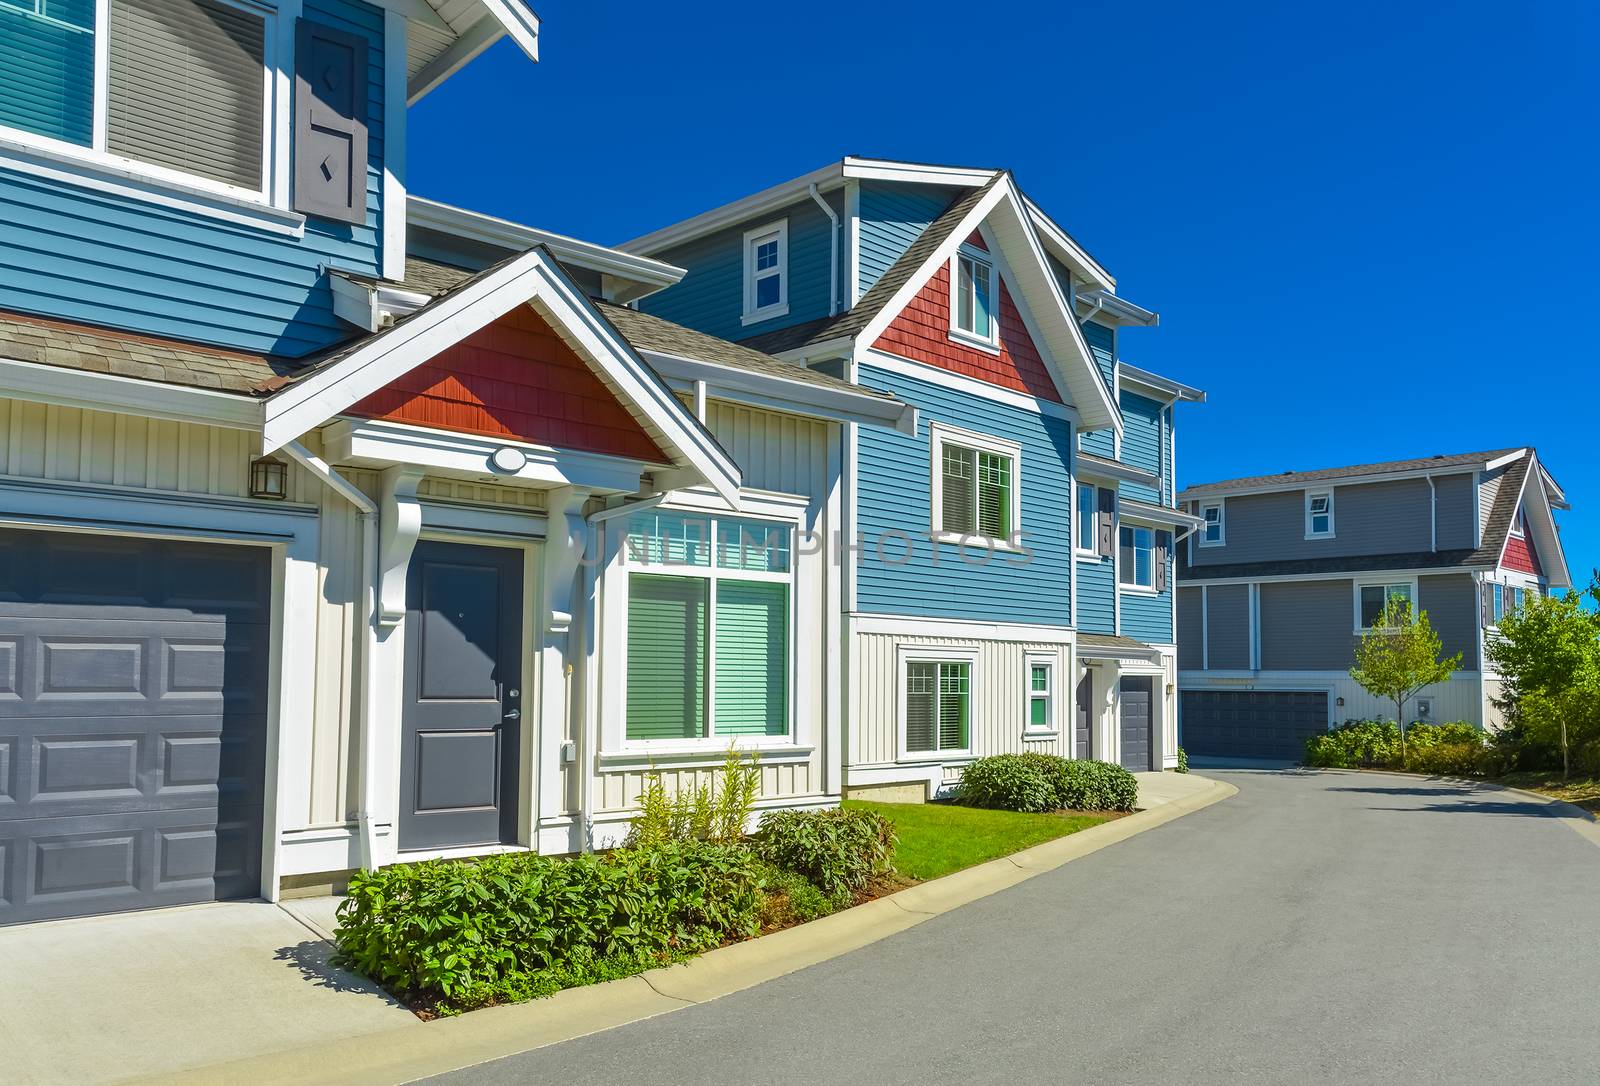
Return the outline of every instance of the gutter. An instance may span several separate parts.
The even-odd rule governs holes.
[[[808,186],[809,195],[826,214],[831,223],[829,317],[836,316],[838,309],[838,265],[840,230],[840,218],[821,196],[816,183],[811,181]]]

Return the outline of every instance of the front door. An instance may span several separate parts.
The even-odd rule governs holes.
[[[1130,676],[1121,678],[1120,696],[1120,765],[1135,772],[1151,770],[1151,739],[1153,676]]]
[[[1091,720],[1091,711],[1093,680],[1091,671],[1086,670],[1076,687],[1076,695],[1074,748],[1076,757],[1086,759],[1093,758]]]
[[[516,838],[521,689],[522,552],[510,549],[427,541],[417,543],[408,570],[399,841],[402,850],[513,842]]]

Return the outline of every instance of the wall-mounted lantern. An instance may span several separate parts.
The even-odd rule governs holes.
[[[272,500],[284,500],[287,496],[287,465],[282,461],[269,457],[253,460],[250,466],[249,492],[251,497]]]

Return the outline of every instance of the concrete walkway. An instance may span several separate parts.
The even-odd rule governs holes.
[[[299,1045],[386,1031],[418,1020],[362,979],[328,966],[329,945],[321,937],[332,923],[332,899],[292,905],[301,915],[261,902],[222,903],[0,928],[0,1080],[8,1084],[113,1082],[138,1077],[161,1077],[185,1068],[273,1052]]]

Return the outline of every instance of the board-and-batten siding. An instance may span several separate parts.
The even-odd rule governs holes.
[[[864,295],[951,203],[954,191],[946,188],[884,182],[863,181],[860,185],[858,204],[858,256],[857,297]]]
[[[308,217],[303,237],[296,238],[0,167],[0,294],[7,309],[249,351],[299,356],[349,336],[350,328],[334,317],[325,266],[372,276],[378,274],[382,231],[380,200],[384,159],[384,16],[382,10],[356,0],[305,0],[304,17],[367,38],[369,66],[367,204],[366,223],[357,226]]]
[[[640,300],[639,309],[676,323],[730,340],[741,339],[829,316],[830,261],[833,251],[832,222],[808,195],[792,205],[649,255],[688,270],[681,282]],[[787,221],[787,314],[746,325],[742,321],[744,298],[744,236],[747,230],[765,227]],[[838,191],[823,196],[842,220],[842,196]],[[847,260],[841,224],[839,255],[841,270]],[[840,293],[845,292],[843,269],[838,276]]]
[[[971,674],[973,690],[969,732],[974,756],[1029,750],[1068,756],[1071,737],[1069,700],[1072,685],[1064,682],[1068,654],[1060,645],[1032,645],[1015,642],[881,634],[857,634],[857,661],[859,681],[854,684],[857,703],[847,710],[848,728],[846,764],[857,767],[906,762],[933,763],[941,760],[937,754],[898,754],[899,698],[896,646],[948,649],[977,649],[978,655]],[[1027,689],[1026,656],[1032,653],[1052,654],[1055,658],[1056,716],[1061,726],[1056,737],[1041,739],[1025,739]]]
[[[857,609],[862,612],[1070,626],[1069,575],[1069,472],[1073,431],[1067,419],[1035,413],[876,367],[867,362],[860,367],[860,383],[891,392],[920,408],[915,438],[882,428],[862,427],[858,432],[856,508],[862,548],[857,558]],[[935,421],[1016,442],[1021,446],[1021,525],[1031,557],[967,546],[965,562],[959,544],[930,543],[931,511],[930,423]]]
[[[807,527],[825,538],[836,529],[827,521],[829,442],[837,440],[837,432],[830,424],[791,415],[713,401],[708,404],[707,427],[742,470],[745,488],[810,496]],[[823,784],[823,759],[831,754],[826,748],[822,717],[826,696],[826,656],[831,647],[823,643],[826,601],[825,584],[830,568],[823,554],[804,554],[805,546],[796,548],[796,567],[801,576],[798,606],[811,608],[812,629],[818,631],[816,643],[799,644],[793,677],[795,685],[809,684],[817,748],[805,762],[762,765],[761,800],[777,800],[818,795]],[[646,782],[646,769],[601,772],[596,796],[603,813],[634,807]],[[715,769],[662,769],[663,782],[670,793],[711,784]]]
[[[1090,320],[1081,326],[1085,340],[1108,391],[1115,396],[1115,330]],[[1116,452],[1114,431],[1108,428],[1081,434],[1080,447],[1083,451],[1107,458],[1113,458]]]

